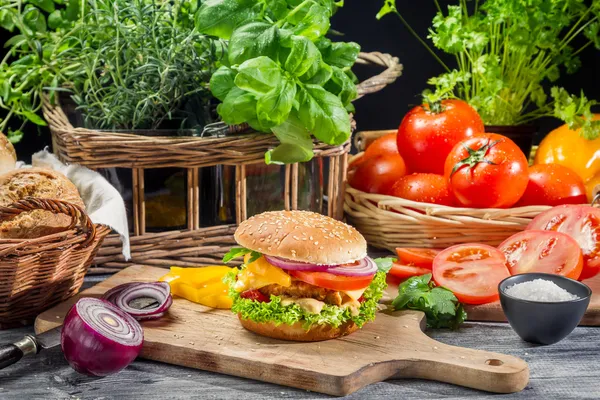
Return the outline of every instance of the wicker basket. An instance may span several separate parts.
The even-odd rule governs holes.
[[[45,210],[58,214],[66,214],[72,218],[72,225],[63,232],[32,239],[0,239],[0,318],[0,329],[6,328],[28,323],[42,311],[76,294],[83,283],[84,276],[103,240],[110,231],[107,227],[93,224],[87,215],[77,206],[59,200],[37,199],[30,198],[18,202],[8,207],[0,207],[0,222],[8,220],[24,212],[35,210]]]
[[[208,137],[162,137],[128,133],[107,132],[73,127],[62,109],[45,102],[44,113],[52,134],[54,151],[61,161],[85,166],[92,169],[116,167],[130,169],[133,189],[132,220],[132,262],[167,266],[175,264],[186,265],[218,261],[230,246],[233,226],[206,227],[200,225],[199,210],[201,206],[199,192],[199,168],[221,165],[235,167],[235,222],[239,223],[248,217],[246,187],[247,167],[253,164],[264,164],[264,153],[279,143],[272,134],[248,133],[238,133],[239,127],[231,127],[228,135]],[[187,230],[152,233],[146,231],[146,208],[144,182],[145,171],[154,168],[165,168],[170,167],[185,168],[187,184]],[[338,219],[343,218],[343,205],[348,155],[351,146],[349,141],[339,146],[331,146],[315,141],[315,157],[328,164],[328,185],[324,189],[327,199],[327,214]],[[357,87],[359,97],[380,90],[397,79],[401,75],[402,67],[397,58],[383,53],[360,53],[357,64],[373,64],[385,67],[383,72],[360,83]],[[284,209],[298,209],[299,186],[298,164],[285,165],[284,194]],[[127,265],[116,247],[117,239],[110,237],[99,253],[97,262],[104,264],[103,268],[121,268]]]
[[[370,245],[392,251],[397,247],[443,248],[457,244],[474,242],[496,246],[513,234],[523,230],[535,216],[552,207],[546,206],[531,206],[506,209],[480,209],[452,207],[416,202],[392,196],[366,193],[348,186],[345,192],[344,208],[348,221],[364,235]],[[358,149],[363,150],[378,137],[395,131],[372,131],[359,133],[354,137]],[[363,152],[349,158],[351,162],[361,157]]]

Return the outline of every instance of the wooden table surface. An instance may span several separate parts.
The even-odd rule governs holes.
[[[72,370],[64,359],[58,346],[33,357],[25,358],[17,364],[0,371],[0,400],[98,399],[127,399],[162,400],[167,399],[264,399],[275,398],[298,399],[322,399],[330,396],[213,373],[139,359],[119,374],[103,378],[92,378],[81,375]],[[458,331],[439,330],[427,332],[432,337],[447,344],[510,354],[521,358],[529,363],[531,376],[529,385],[520,393],[501,396],[445,384],[418,380],[394,380],[372,385],[348,397],[352,399],[368,398],[373,399],[484,399],[500,397],[504,399],[600,399],[600,328],[578,328],[563,341],[551,346],[537,346],[522,342],[506,323],[467,323]],[[12,342],[33,331],[32,327],[0,331],[0,343]],[[86,277],[86,287],[90,286],[103,277]]]

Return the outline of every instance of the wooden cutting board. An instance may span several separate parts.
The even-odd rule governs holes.
[[[378,314],[376,321],[366,325],[363,329],[344,338],[322,342],[306,343],[281,341],[260,336],[243,329],[236,316],[228,310],[214,310],[177,297],[166,316],[157,321],[143,322],[145,339],[141,357],[153,360],[237,376],[339,396],[347,395],[369,384],[392,378],[420,378],[440,381],[492,392],[508,393],[522,390],[528,384],[529,370],[525,361],[512,356],[445,345],[430,338],[423,333],[424,316],[421,312],[411,311]],[[116,285],[134,281],[154,281],[165,273],[165,269],[134,265],[75,297],[39,315],[34,328],[39,333],[61,325],[64,315],[79,296],[98,296]]]

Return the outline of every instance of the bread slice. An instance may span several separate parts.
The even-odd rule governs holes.
[[[84,208],[84,204],[75,185],[64,175],[53,170],[38,168],[25,168],[11,171],[0,176],[0,206],[8,206],[17,201],[29,197],[48,199],[57,199],[69,202]],[[37,210],[28,213],[24,213],[8,221],[0,223],[0,238],[34,238],[63,231],[68,228],[71,222],[71,218],[65,215],[52,213],[47,211]]]
[[[2,174],[15,169],[16,165],[16,153],[12,143],[8,140],[6,136],[0,133],[0,174]]]

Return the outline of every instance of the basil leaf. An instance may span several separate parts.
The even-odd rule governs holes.
[[[357,43],[351,42],[332,42],[330,48],[323,55],[323,59],[327,64],[341,68],[349,68],[355,63],[359,53],[360,53],[360,47]]]
[[[281,70],[278,64],[266,56],[261,56],[247,61],[239,66],[238,73],[234,80],[236,86],[247,91],[258,94],[263,94],[267,93],[276,87],[281,79]]]
[[[330,19],[331,14],[329,10],[322,6],[314,3],[305,13],[295,13],[292,18],[286,20],[296,26],[293,29],[294,34],[304,36],[313,41],[318,39],[326,34],[330,27]]]
[[[229,44],[229,61],[231,65],[240,64],[250,59],[262,56],[269,57],[275,59],[277,55],[277,51],[279,43],[279,32],[278,28],[270,24],[261,22],[254,22],[236,29],[231,36]]]
[[[29,5],[25,10],[23,17],[23,21],[26,26],[34,32],[41,33],[46,32],[47,28],[46,19],[44,15],[36,8]]]
[[[343,143],[350,137],[351,129],[350,121],[347,113],[340,99],[333,94],[328,92],[322,87],[315,85],[304,85],[299,91],[298,101],[300,106],[299,111],[299,118],[307,129],[317,138],[323,142],[332,145],[338,145]]]
[[[301,81],[308,84],[313,84],[317,85],[322,86],[331,79],[333,72],[331,67],[323,62],[322,62],[317,66],[313,67],[303,75],[300,78]]]
[[[48,17],[48,26],[52,29],[56,29],[62,25],[63,23],[63,12],[60,10],[54,10]]]
[[[222,260],[224,264],[225,263],[228,263],[234,259],[245,256],[245,255],[251,253],[255,253],[251,250],[246,248],[233,248],[227,253],[226,253]],[[259,256],[260,258],[260,254],[259,252]]]
[[[55,8],[53,0],[28,0],[28,4],[29,3],[36,6],[40,8],[44,11],[48,13],[51,13],[55,11]]]
[[[357,90],[356,86],[344,71],[338,67],[333,66],[332,69],[333,74],[332,74],[331,80],[323,87],[328,91],[337,95],[345,106],[357,97]]]
[[[283,122],[287,120],[293,105],[294,100],[296,93],[296,83],[284,78],[279,84],[278,86],[265,95],[261,96],[257,99],[257,111],[258,119],[264,126],[274,126],[282,124]]]
[[[236,75],[235,71],[225,66],[222,66],[214,72],[210,80],[209,86],[212,94],[219,100],[224,101],[227,95],[231,90],[235,86],[234,79]]]
[[[321,60],[321,55],[314,43],[312,43],[307,37],[293,35],[290,39],[290,52],[285,62],[284,69],[295,76],[301,76],[315,66],[320,64]]]
[[[288,5],[286,0],[266,0],[268,15],[273,19],[279,20],[284,18],[288,12]]]
[[[252,119],[256,119],[256,107],[257,102],[254,95],[236,87],[228,93],[223,102],[217,106],[217,111],[225,123],[232,125],[237,125],[248,121]]]
[[[268,151],[265,155],[265,162],[268,164],[279,164],[301,162],[309,161],[314,155],[312,150],[313,144],[310,133],[304,126],[298,117],[296,112],[292,111],[286,121],[280,125],[271,129],[281,143],[277,148]]]
[[[202,3],[196,14],[195,19],[196,28],[202,33],[215,36],[224,39],[229,39],[235,27],[258,16],[261,10],[262,4],[257,4],[256,0],[207,0]]]

